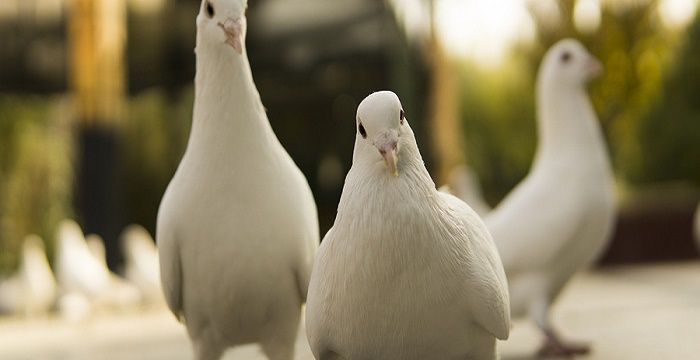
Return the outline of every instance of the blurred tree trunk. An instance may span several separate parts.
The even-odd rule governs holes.
[[[120,251],[116,241],[120,225],[119,190],[116,185],[118,151],[117,146],[117,125],[123,116],[125,87],[124,52],[126,33],[126,9],[124,0],[70,0],[70,16],[68,27],[70,54],[69,82],[75,104],[77,153],[77,181],[74,201],[79,218],[87,233],[97,233],[105,239],[109,266],[114,267],[120,260]]]
[[[435,0],[430,0],[430,6],[431,26],[428,44],[427,61],[430,67],[431,78],[429,88],[429,118],[434,126],[431,132],[433,150],[437,163],[436,179],[438,186],[447,181],[451,169],[465,161],[462,131],[459,120],[458,72],[454,63],[445,52],[437,33],[435,25]]]

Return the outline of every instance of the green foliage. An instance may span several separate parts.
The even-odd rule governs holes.
[[[608,11],[604,12],[600,31],[590,40],[592,51],[601,58],[606,70],[603,77],[592,88],[591,95],[607,136],[614,166],[619,177],[628,181],[643,162],[637,132],[641,119],[648,113],[650,105],[659,94],[663,70],[673,52],[673,36],[660,26],[655,2],[651,2],[648,6],[636,6],[618,14]]]
[[[46,241],[49,254],[53,249],[52,242],[59,222],[65,218],[73,216],[72,203],[73,177],[73,139],[69,123],[71,113],[63,101],[44,97],[18,96],[0,96],[0,274],[12,272],[16,267],[22,240],[27,234],[36,233]],[[125,192],[123,199],[127,222],[143,224],[153,231],[158,207],[162,195],[179,162],[186,145],[191,119],[193,91],[189,88],[173,98],[167,98],[162,90],[149,90],[131,99],[128,104],[128,115],[121,128],[120,137],[122,154],[120,175],[121,187]]]
[[[673,64],[669,69],[663,83],[663,91],[654,103],[648,116],[641,121],[639,130],[640,154],[644,160],[635,176],[636,181],[662,181],[689,180],[700,186],[700,19],[697,15],[695,20],[688,30],[688,34]]]
[[[71,213],[70,206],[72,190],[71,139],[68,129],[58,113],[62,105],[60,101],[36,97],[14,97],[2,96],[0,102],[0,272],[8,272],[17,266],[17,256],[23,239],[27,234],[35,233],[39,235],[50,245],[59,222]],[[53,246],[47,246],[50,253]]]
[[[487,199],[494,202],[503,197],[528,171],[535,147],[534,97],[532,91],[534,84],[525,63],[514,61],[491,73],[480,72],[473,67],[464,67],[461,72],[462,86],[461,112],[467,149],[467,160],[479,175]]]

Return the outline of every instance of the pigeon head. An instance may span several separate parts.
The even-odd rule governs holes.
[[[79,225],[75,221],[71,220],[64,220],[60,223],[57,236],[58,246],[59,249],[66,247],[80,247],[84,246],[84,236],[82,231]]]
[[[96,259],[105,264],[106,264],[106,249],[102,237],[96,234],[90,234],[86,236],[85,240],[88,249],[91,255]]]
[[[121,236],[122,248],[126,258],[132,260],[138,257],[139,253],[154,251],[154,243],[148,231],[139,225],[131,225],[125,229]]]
[[[26,263],[30,259],[45,258],[45,250],[43,242],[37,235],[29,235],[24,239],[23,248],[23,254],[24,260]]]
[[[401,103],[397,95],[389,91],[382,91],[371,94],[362,101],[358,108],[356,122],[357,131],[355,148],[357,157],[367,161],[379,163],[383,161],[390,174],[394,176],[399,176],[398,164],[401,151],[401,136],[410,132]]]
[[[573,39],[566,39],[558,42],[548,51],[543,62],[540,74],[551,81],[576,86],[583,86],[593,78],[598,76],[602,70],[601,64],[595,57],[591,55],[581,43]]]
[[[246,20],[245,13],[247,6],[247,0],[202,0],[199,14],[197,18],[197,24],[199,37],[198,42],[206,42],[213,45],[222,45],[229,46],[239,55],[243,53],[246,29]]]

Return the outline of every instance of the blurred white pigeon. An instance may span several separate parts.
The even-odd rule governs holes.
[[[105,290],[94,299],[97,307],[102,309],[126,311],[136,308],[140,303],[142,299],[141,294],[139,289],[116,274],[110,271],[107,266],[106,251],[103,239],[98,234],[89,234],[86,238],[87,245],[92,255],[106,268],[109,273],[109,284]]]
[[[609,240],[615,216],[613,189],[613,176],[600,126],[585,89],[587,82],[601,71],[600,63],[576,40],[563,40],[553,46],[544,57],[537,79],[537,100],[539,145],[530,174],[484,219],[496,243],[508,277],[513,316],[530,315],[547,337],[539,353],[544,356],[571,355],[589,352],[588,346],[564,342],[555,332],[549,318],[550,307],[567,282],[575,272],[589,265],[601,254]]]
[[[160,279],[160,274],[158,254],[154,241],[146,229],[139,225],[134,224],[127,227],[121,234],[121,243],[125,258],[125,276],[127,280],[133,284],[139,289],[144,300],[150,304],[157,304],[164,303],[164,301]]]
[[[55,258],[56,274],[62,292],[66,294],[74,292],[85,295],[88,299],[93,300],[102,295],[109,286],[110,275],[103,259],[99,259],[93,255],[86,242],[82,231],[78,224],[71,220],[63,220],[59,226],[56,241],[57,241]]]
[[[68,293],[64,293],[60,295],[57,301],[57,309],[59,314],[62,319],[68,322],[75,323],[84,320],[92,313],[93,305],[91,301],[83,294],[76,292],[70,292]]]
[[[81,308],[80,313],[87,313],[87,310],[82,310],[83,306],[72,306],[67,304],[77,304],[85,301],[69,301],[66,299],[77,299],[80,295],[89,301],[92,309],[127,310],[132,308],[140,302],[140,293],[135,287],[127,283],[109,270],[106,264],[104,245],[102,240],[98,235],[92,234],[86,239],[78,224],[70,220],[65,220],[60,224],[57,238],[56,271],[59,284],[63,295],[59,305],[59,310],[74,311],[69,309],[76,307]],[[66,313],[65,317],[72,318],[77,317]]]
[[[20,314],[30,317],[46,314],[53,305],[56,295],[56,282],[48,262],[42,240],[36,235],[29,235],[23,240],[20,268],[14,276],[0,283],[0,313]]]
[[[269,359],[292,359],[302,304],[305,300],[315,250],[318,243],[318,223],[314,200],[306,179],[277,139],[270,125],[252,77],[245,46],[247,0],[203,0],[197,20],[195,99],[192,128],[186,152],[161,202],[156,235],[160,257],[161,279],[166,300],[174,315],[184,318],[197,358],[201,360],[218,359],[226,348],[240,344],[258,343]]]
[[[89,250],[93,257],[95,257],[102,264],[107,268],[107,260],[106,255],[107,257],[105,246],[102,237],[96,234],[89,234],[85,237],[85,241]]]
[[[468,167],[465,163],[454,167],[449,173],[446,184],[440,188],[440,191],[451,193],[468,204],[475,212],[481,216],[485,215],[492,210],[490,206],[484,198],[477,174]]]
[[[496,339],[505,339],[509,336],[510,317],[506,277],[495,246],[481,219],[468,205],[454,196],[437,191],[424,165],[412,131],[405,117],[398,97],[393,92],[383,91],[368,96],[359,106],[357,113],[357,130],[352,167],[347,175],[335,222],[321,244],[310,283],[306,313],[307,336],[316,359],[496,359]]]

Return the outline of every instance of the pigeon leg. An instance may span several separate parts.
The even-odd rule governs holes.
[[[325,353],[319,358],[322,360],[345,360],[344,358],[334,352],[330,351],[329,351]]]
[[[197,340],[193,340],[195,355],[196,360],[219,360],[222,356],[224,352],[225,348],[220,345],[215,343],[212,339],[204,338]]]
[[[565,341],[559,336],[553,328],[549,320],[549,302],[546,298],[536,301],[531,308],[531,313],[535,321],[545,336],[545,340],[538,352],[538,356],[542,358],[561,357],[572,357],[576,355],[584,355],[590,353],[590,345],[583,343]]]
[[[546,338],[538,352],[538,356],[543,358],[558,357],[572,357],[578,355],[587,355],[590,351],[590,345],[583,343],[572,342],[570,341],[566,342],[559,337],[553,330],[543,330]]]
[[[270,318],[270,326],[262,336],[260,344],[263,352],[269,360],[293,360],[299,320],[301,311],[301,303],[297,302],[288,303],[290,307],[283,313]]]
[[[292,360],[294,357],[294,341],[282,343],[283,344],[278,344],[266,343],[262,344],[262,350],[269,360]]]

